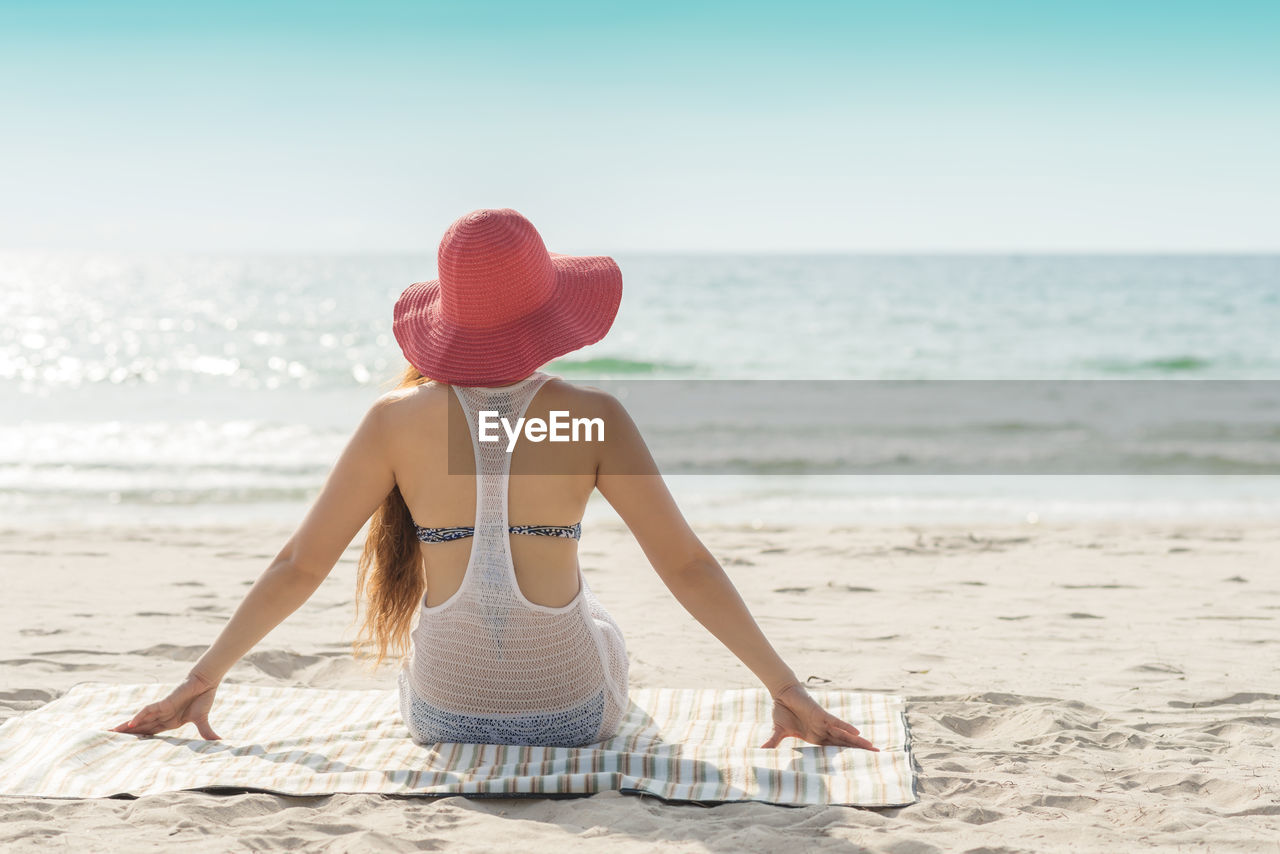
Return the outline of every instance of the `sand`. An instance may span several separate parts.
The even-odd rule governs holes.
[[[1280,851],[1280,525],[1146,521],[987,527],[952,526],[701,528],[702,538],[726,566],[769,638],[800,676],[822,686],[898,693],[906,697],[920,779],[920,803],[890,810],[731,804],[709,808],[610,793],[574,800],[403,800],[358,794],[319,798],[181,793],[137,799],[72,800],[0,799],[0,845],[7,850],[414,850],[555,852],[607,846],[609,851],[878,851],[906,854],[940,851]],[[156,682],[159,697],[186,672],[290,532],[260,528],[30,532],[0,530],[0,644],[0,720],[43,704],[80,681]],[[592,588],[616,617],[628,638],[633,687],[756,686],[753,675],[678,606],[619,523],[605,523],[585,532],[581,561]],[[355,548],[351,548],[315,596],[232,671],[228,680],[321,687],[391,687],[393,671],[370,672],[349,656]]]

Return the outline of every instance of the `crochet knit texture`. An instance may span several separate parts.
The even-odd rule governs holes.
[[[591,592],[579,568],[580,591],[573,601],[559,608],[532,603],[520,592],[512,559],[508,529],[508,483],[510,460],[505,441],[478,442],[478,413],[485,409],[515,424],[549,375],[537,372],[517,384],[498,388],[453,386],[467,417],[476,458],[477,498],[475,533],[469,562],[459,590],[447,600],[429,608],[424,600],[411,636],[411,653],[399,675],[401,712],[414,740],[425,744],[441,742],[578,746],[606,740],[615,733],[628,704],[626,647],[618,625]]]

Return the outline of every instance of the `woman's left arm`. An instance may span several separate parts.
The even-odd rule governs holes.
[[[142,709],[134,718],[112,730],[143,735],[170,729],[194,721],[203,738],[218,739],[206,719],[217,685],[234,664],[314,593],[362,526],[396,485],[390,458],[385,411],[391,398],[384,397],[373,405],[358,426],[303,521],[262,575],[258,578],[216,640],[193,666],[186,680],[165,698]]]

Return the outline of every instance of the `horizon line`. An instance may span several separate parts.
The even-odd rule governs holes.
[[[561,253],[581,257],[621,255],[708,256],[864,256],[872,257],[935,256],[1011,257],[1024,256],[1047,257],[1088,257],[1111,256],[1121,257],[1164,256],[1181,257],[1230,256],[1264,257],[1280,255],[1280,248],[967,248],[849,248],[777,249],[753,247],[749,249],[713,248],[709,249],[616,248],[590,252]],[[112,255],[156,255],[325,256],[333,257],[376,256],[386,257],[436,255],[436,248],[411,249],[253,248],[121,248],[62,246],[56,247],[0,246],[0,254],[52,253]]]

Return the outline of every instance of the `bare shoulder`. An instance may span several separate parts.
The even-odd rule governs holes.
[[[432,381],[414,386],[395,389],[380,396],[373,404],[370,411],[386,428],[394,432],[410,428],[419,434],[437,424],[443,428],[447,423],[450,389],[448,385]]]
[[[597,387],[571,383],[559,378],[553,378],[545,383],[543,387],[548,405],[563,409],[568,409],[576,416],[607,418],[626,411],[614,395]]]
[[[622,402],[610,392],[593,386],[572,384],[559,380],[552,380],[545,384],[553,398],[546,401],[548,408],[567,410],[570,418],[598,421],[601,429],[600,440],[592,443],[592,452],[595,458],[597,476],[608,473],[645,474],[657,474],[656,465],[636,424]]]

